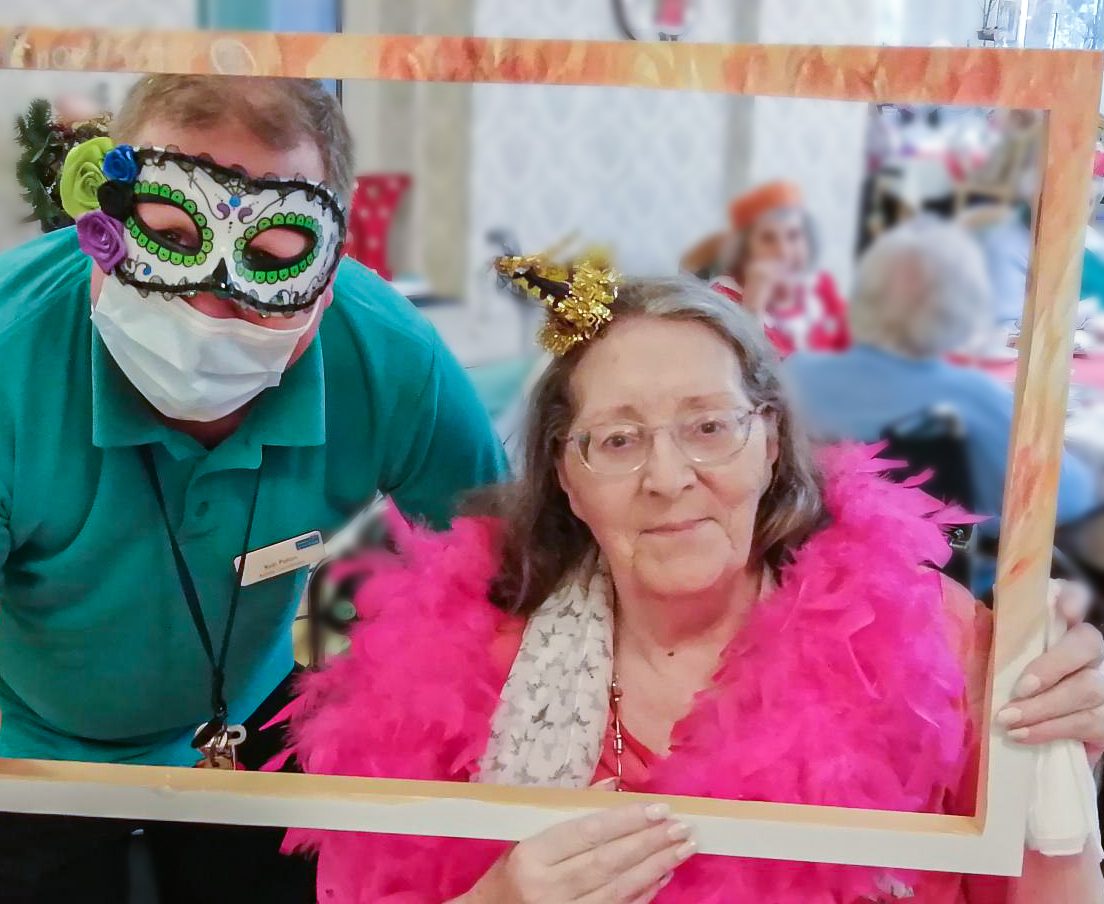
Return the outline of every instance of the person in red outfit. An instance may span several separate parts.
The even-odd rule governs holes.
[[[845,302],[829,272],[815,269],[815,244],[812,226],[799,186],[785,180],[765,183],[734,199],[729,206],[730,231],[709,237],[689,251],[683,259],[682,268],[709,280],[715,289],[752,311],[761,321],[769,338],[783,357],[800,350],[839,351],[850,345]]]

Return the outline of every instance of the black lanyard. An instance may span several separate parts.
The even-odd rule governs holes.
[[[211,701],[213,718],[201,727],[192,743],[193,747],[199,748],[205,745],[226,726],[228,710],[224,694],[225,670],[231,636],[242,586],[242,582],[259,493],[263,463],[259,464],[234,586],[217,660],[212,640],[191,572],[181,550],[169,517],[161,484],[157,474],[151,445],[145,445],[139,451],[150,484],[159,505],[175,562],[181,589],[211,668]]]

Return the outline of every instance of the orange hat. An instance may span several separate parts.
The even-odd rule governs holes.
[[[765,213],[781,208],[803,206],[803,195],[799,186],[789,181],[779,180],[763,184],[734,199],[729,205],[729,214],[732,227],[737,230],[744,230]]]

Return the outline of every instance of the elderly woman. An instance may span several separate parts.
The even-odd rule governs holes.
[[[715,289],[748,309],[761,321],[769,339],[783,356],[802,349],[830,351],[848,347],[846,304],[829,272],[815,269],[815,244],[813,224],[799,186],[787,181],[772,181],[757,187],[734,199],[729,206],[730,231],[705,239],[683,257],[682,269],[710,281]]]
[[[962,421],[977,514],[996,517],[1001,510],[1013,409],[1012,391],[982,371],[952,363],[946,356],[968,349],[992,323],[992,296],[983,256],[971,236],[960,227],[936,220],[920,219],[909,222],[885,234],[868,249],[859,266],[850,313],[853,347],[839,354],[798,353],[787,360],[784,369],[805,425],[821,440],[875,441],[887,426],[938,405],[952,405]],[[1058,521],[1073,520],[1093,505],[1092,477],[1082,463],[1067,454],[1063,463],[1058,495]]]
[[[533,394],[524,477],[442,536],[402,527],[397,554],[372,558],[356,601],[362,618],[347,655],[307,679],[292,724],[293,751],[307,772],[581,788],[594,784],[634,791],[956,813],[971,799],[980,689],[967,682],[986,651],[984,609],[923,563],[947,558],[937,505],[920,491],[882,481],[869,454],[857,447],[814,462],[783,396],[770,352],[754,319],[699,283],[675,280],[614,284],[611,275],[578,265],[569,281],[530,258],[500,264],[553,309],[542,338],[556,357]],[[318,850],[320,902],[623,902],[678,901],[860,902],[911,896],[926,903],[1013,901],[1009,884],[953,875],[892,875],[883,870],[698,856],[690,829],[656,804],[615,807],[551,829],[520,844],[293,830],[288,846]],[[1028,743],[1061,735],[1099,741],[1100,635],[1081,625],[1031,667],[1039,685],[1005,721]],[[1028,860],[1024,901],[1089,900],[1101,883],[1093,862],[1087,857]]]

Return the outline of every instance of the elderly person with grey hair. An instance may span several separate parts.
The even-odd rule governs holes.
[[[291,749],[306,772],[505,785],[587,788],[907,811],[972,813],[989,613],[960,588],[925,564],[949,554],[935,506],[920,489],[887,483],[864,447],[811,452],[779,381],[776,358],[753,315],[695,281],[626,281],[588,264],[561,267],[538,258],[505,258],[498,267],[550,308],[541,341],[554,357],[530,396],[523,472],[515,483],[492,489],[442,535],[394,522],[394,552],[349,563],[359,617],[348,653],[303,679],[291,722]],[[1098,900],[1104,888],[1093,852],[1054,858],[1028,852],[1022,878],[1011,880],[696,855],[694,832],[661,801],[620,802],[614,793],[593,794],[594,813],[564,821],[516,843],[294,829],[288,845],[318,852],[318,901],[384,904],[704,904],[731,901],[783,904],[866,904],[904,899],[943,904]],[[1104,698],[1100,632],[1080,623],[1028,668],[1038,695],[1020,699],[997,720],[1020,743],[1074,735],[1094,758],[1104,737],[1104,713],[1086,707]],[[475,832],[494,836],[502,827],[487,824]]]
[[[886,234],[871,246],[860,263],[849,316],[854,345],[841,354],[798,353],[784,363],[789,387],[811,433],[820,440],[876,441],[887,426],[941,405],[952,405],[963,425],[975,505],[978,515],[1000,515],[1014,400],[1010,389],[981,371],[951,363],[946,356],[970,347],[992,322],[990,288],[983,257],[974,239],[958,226],[935,220],[914,220]],[[1089,510],[1093,497],[1090,473],[1068,453],[1063,462],[1058,498],[1058,521],[1072,520]]]

